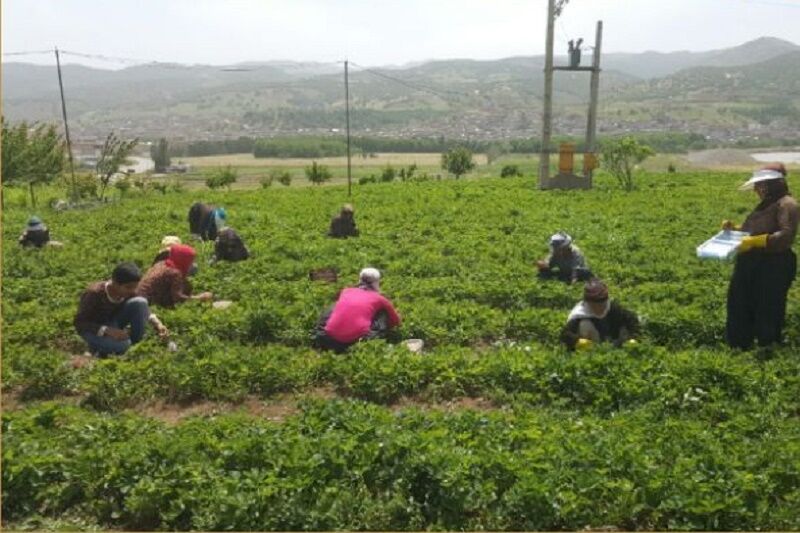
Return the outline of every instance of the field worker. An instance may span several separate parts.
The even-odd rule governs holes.
[[[212,205],[196,202],[190,208],[188,217],[190,228],[190,233],[197,235],[203,240],[215,241],[218,233],[226,224],[226,212],[224,208],[219,208]]]
[[[188,279],[196,254],[195,250],[187,245],[177,244],[170,247],[169,256],[165,261],[157,263],[150,268],[140,282],[136,292],[138,296],[144,297],[152,305],[171,308],[178,304],[190,299],[205,301],[211,300],[213,296],[209,291],[196,295],[192,295],[192,286]]]
[[[359,235],[359,231],[356,226],[354,219],[354,207],[350,204],[345,204],[338,215],[332,218],[328,235],[329,237],[340,238],[354,237]]]
[[[357,341],[385,337],[389,329],[400,325],[400,318],[390,301],[380,293],[380,272],[374,268],[365,268],[360,272],[358,287],[343,289],[336,303],[321,316],[315,332],[315,342],[317,346],[341,353]]]
[[[154,265],[159,262],[167,260],[169,257],[169,251],[172,245],[178,244],[182,244],[181,239],[176,236],[168,235],[163,238],[161,242],[161,248],[151,264]],[[189,276],[193,276],[197,273],[198,269],[196,262],[195,261],[189,271]]]
[[[755,173],[741,188],[745,190],[754,189],[761,201],[745,220],[740,229],[751,234],[744,238],[738,248],[734,269],[728,290],[727,309],[726,340],[732,348],[751,349],[755,338],[761,347],[782,342],[782,331],[785,321],[785,314],[788,291],[796,275],[796,256],[791,249],[798,228],[798,206],[796,200],[790,195],[786,180],[786,169],[781,163],[768,165]],[[724,221],[722,229],[736,229],[732,221]]]
[[[134,263],[120,263],[112,272],[111,280],[93,283],[82,293],[77,313],[74,320],[74,325],[78,333],[88,344],[90,351],[100,356],[125,353],[131,345],[138,343],[144,336],[146,324],[150,323],[162,338],[168,336],[169,332],[156,316],[150,312],[147,299],[135,296],[141,276],[139,268]]]
[[[222,260],[235,262],[245,260],[249,258],[250,254],[242,239],[234,229],[227,227],[220,230],[215,242],[214,255],[212,259],[214,261]]]
[[[40,218],[36,216],[31,216],[28,221],[25,229],[18,239],[19,244],[25,247],[34,246],[32,247],[41,248],[48,244],[50,240],[49,230]]]
[[[592,274],[588,269],[584,256],[578,247],[574,245],[571,237],[562,231],[550,236],[549,246],[550,252],[546,258],[537,262],[540,277],[544,279],[555,278],[568,283],[573,283],[577,281],[585,281],[591,278]]]
[[[638,317],[632,312],[625,309],[616,302],[610,299],[607,286],[600,280],[594,278],[585,284],[583,298],[571,311],[561,335],[561,339],[570,350],[578,349],[585,350],[600,342],[611,342],[616,346],[620,346],[624,343],[636,344],[633,338],[639,331],[639,324]]]

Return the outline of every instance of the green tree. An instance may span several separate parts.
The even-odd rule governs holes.
[[[447,152],[442,154],[442,160],[441,167],[458,178],[464,174],[474,169],[475,165],[472,152],[465,147],[456,147]]]
[[[161,138],[156,144],[151,145],[150,150],[150,154],[154,164],[156,172],[164,172],[171,162],[169,151],[168,143],[165,138]]]
[[[604,142],[601,147],[601,154],[602,166],[611,174],[616,177],[622,187],[627,191],[633,190],[634,186],[634,173],[635,167],[654,153],[653,149],[649,146],[645,144],[641,144],[632,137],[624,137],[620,139],[616,139]]]
[[[30,193],[32,205],[36,206],[35,185],[51,183],[63,171],[66,159],[66,153],[64,144],[54,125],[39,125],[23,122],[11,127],[2,119],[2,162],[2,178],[4,184],[28,185]]]
[[[102,201],[107,187],[112,177],[119,172],[119,167],[124,164],[129,164],[128,158],[138,143],[138,138],[127,141],[121,139],[115,135],[113,131],[110,132],[105,141],[96,167],[96,171],[101,184],[100,195]]]
[[[319,185],[326,181],[330,180],[333,177],[330,171],[325,165],[318,165],[316,161],[312,161],[312,165],[305,168],[305,173],[308,180],[314,184]]]
[[[206,184],[209,188],[214,189],[225,187],[230,191],[232,184],[236,182],[238,178],[238,173],[229,165],[225,167],[217,169],[206,181]]]

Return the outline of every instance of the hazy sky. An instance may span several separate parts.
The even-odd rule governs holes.
[[[58,47],[71,51],[172,62],[221,64],[265,60],[336,61],[346,58],[364,65],[381,65],[457,57],[483,59],[543,53],[547,0],[2,0],[2,44],[4,53]],[[704,50],[728,47],[762,36],[773,36],[800,43],[800,0],[571,0],[556,26],[556,49],[559,53],[569,38],[582,36],[591,43],[596,19],[604,20],[604,51],[681,50]],[[3,59],[52,63],[52,56],[7,56]],[[96,66],[121,67],[122,63],[88,62]],[[85,62],[68,56],[69,62]]]

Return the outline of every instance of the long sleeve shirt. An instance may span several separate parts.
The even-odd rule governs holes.
[[[557,269],[562,272],[567,272],[574,273],[575,269],[587,267],[585,258],[580,249],[576,246],[570,246],[570,255],[562,256],[552,253],[545,259],[550,269]]]
[[[394,327],[400,324],[400,318],[390,301],[378,292],[359,288],[346,288],[341,293],[325,326],[325,333],[338,342],[347,343],[354,342],[368,333],[373,319],[377,313],[383,310],[388,314],[390,327]]]
[[[593,315],[581,301],[571,312],[566,325],[563,329],[560,337],[562,342],[570,349],[574,349],[579,338],[580,321],[589,320],[598,332],[601,341],[610,341],[617,344],[620,340],[623,330],[633,337],[639,333],[639,321],[636,314],[624,308],[612,299],[609,303],[607,312],[601,316]]]
[[[747,217],[741,228],[752,235],[768,234],[766,252],[782,252],[790,249],[796,236],[799,218],[797,201],[793,197],[786,195],[763,209],[754,211]]]
[[[151,267],[139,283],[136,294],[146,298],[150,304],[170,308],[189,299],[191,294],[191,286],[178,269],[167,266],[166,262],[159,262]]]
[[[77,313],[74,320],[74,326],[79,335],[87,333],[97,334],[101,327],[111,322],[113,318],[121,309],[126,300],[112,301],[108,295],[106,289],[107,282],[96,282],[88,286],[81,295]]]

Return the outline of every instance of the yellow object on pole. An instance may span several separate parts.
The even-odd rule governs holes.
[[[575,143],[571,143],[565,142],[560,144],[559,151],[559,172],[563,174],[570,174],[573,172],[574,164]]]
[[[586,152],[583,157],[583,166],[584,174],[589,174],[590,172],[598,167],[597,154],[593,153]]]

